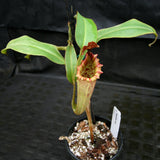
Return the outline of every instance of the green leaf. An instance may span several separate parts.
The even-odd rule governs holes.
[[[97,27],[93,20],[91,19],[86,18],[81,15],[79,14],[81,13],[77,13],[76,18],[77,16],[77,20],[75,32],[75,38],[77,43],[80,48],[81,48],[86,45],[89,43],[87,42],[92,42],[92,41],[96,42],[97,38]]]
[[[34,39],[30,37],[25,35],[15,39],[11,40],[7,45],[5,49],[1,50],[2,53],[5,54],[7,53],[7,49],[11,49],[15,51],[19,52],[23,54],[38,56],[43,56],[47,58],[53,62],[59,64],[65,64],[64,59],[63,57],[58,50],[55,45],[50,44],[41,42]]]
[[[77,57],[76,52],[73,45],[71,44],[70,43],[67,47],[65,55],[65,60],[66,74],[68,81],[73,84],[73,82],[75,79],[76,72],[77,62]]]
[[[158,36],[154,28],[140,21],[135,19],[132,19],[116,26],[114,26],[112,27],[99,30],[98,31],[98,35],[97,42],[103,39],[114,38],[131,38],[147,34],[154,34],[155,36],[155,40],[149,45],[151,46],[156,40]]]

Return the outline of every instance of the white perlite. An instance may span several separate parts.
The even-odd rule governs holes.
[[[107,160],[111,158],[116,154],[118,149],[118,145],[116,139],[114,138],[113,137],[109,129],[106,125],[105,123],[98,121],[94,126],[94,137],[95,141],[94,144],[91,143],[89,127],[87,119],[79,123],[77,123],[74,129],[74,132],[68,137],[61,137],[61,141],[62,139],[66,139],[68,142],[71,152],[73,152],[74,155],[80,159],[87,160]]]

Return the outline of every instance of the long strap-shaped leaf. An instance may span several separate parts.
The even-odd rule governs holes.
[[[1,51],[4,55],[5,54],[7,53],[7,49],[11,49],[15,51],[19,52],[23,54],[39,56],[43,56],[47,58],[53,62],[59,64],[65,64],[64,58],[63,57],[58,50],[55,45],[50,44],[41,42],[34,39],[30,37],[25,35],[18,38],[12,40],[7,44],[6,48]]]
[[[148,45],[150,46],[155,42],[158,36],[154,28],[140,21],[135,19],[132,19],[123,23],[112,27],[99,30],[98,31],[98,35],[97,42],[103,39],[116,38],[131,38],[147,34],[154,34],[155,36],[155,40],[150,44]]]

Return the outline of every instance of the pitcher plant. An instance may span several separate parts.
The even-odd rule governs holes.
[[[76,115],[80,115],[85,111],[89,122],[90,130],[90,136],[92,143],[94,140],[94,125],[92,122],[91,111],[90,109],[91,97],[93,93],[96,82],[96,80],[100,78],[100,74],[102,74],[101,68],[103,65],[99,63],[98,55],[91,52],[93,48],[99,47],[98,42],[103,39],[116,38],[131,38],[147,34],[153,34],[155,37],[154,41],[149,44],[149,47],[156,42],[158,36],[154,28],[136,19],[132,19],[125,22],[121,24],[108,28],[97,30],[97,27],[93,20],[88,18],[83,17],[78,11],[75,16],[76,20],[75,29],[75,39],[80,51],[78,55],[76,52],[72,40],[72,34],[70,24],[68,21],[68,46],[58,46],[51,44],[38,41],[26,35],[20,37],[12,40],[8,42],[7,47],[0,51],[3,54],[7,54],[7,50],[11,49],[26,55],[25,57],[27,58],[32,55],[35,56],[43,56],[47,58],[53,62],[61,65],[65,65],[66,72],[66,76],[68,80],[73,86],[73,94],[71,103],[73,111]],[[60,51],[65,51],[65,56],[63,57]],[[106,52],[101,54],[107,54]]]

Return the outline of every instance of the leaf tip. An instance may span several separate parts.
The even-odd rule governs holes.
[[[6,54],[7,56],[7,50],[6,49],[2,49],[1,52],[2,54]]]
[[[158,38],[158,34],[156,33],[155,32],[155,37],[154,41],[149,44],[149,48],[150,47],[154,44],[156,43],[154,42],[156,42]]]

